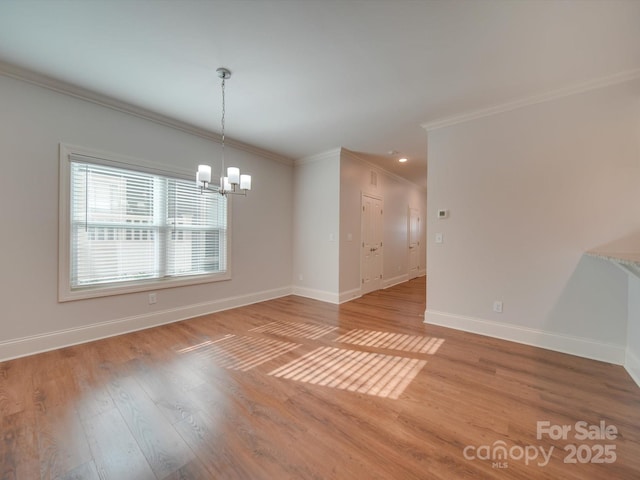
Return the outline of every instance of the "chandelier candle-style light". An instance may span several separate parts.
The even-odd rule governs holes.
[[[196,175],[196,181],[202,193],[205,191],[216,191],[222,195],[232,194],[237,195],[246,195],[251,188],[251,176],[246,174],[240,174],[239,168],[235,167],[228,167],[225,174],[225,164],[224,160],[225,148],[225,80],[231,77],[231,73],[229,69],[219,67],[216,71],[221,80],[222,99],[221,134],[221,144],[222,148],[221,161],[221,170],[220,183],[217,189],[211,187],[211,182],[212,170],[210,165],[199,165]]]

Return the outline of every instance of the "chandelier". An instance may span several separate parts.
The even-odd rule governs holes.
[[[211,185],[212,167],[208,165],[198,165],[198,169],[196,175],[196,182],[202,193],[209,191],[217,192],[221,195],[246,195],[251,188],[251,176],[246,174],[240,174],[239,168],[235,167],[228,167],[225,174],[225,161],[224,157],[225,151],[225,80],[231,77],[231,71],[225,68],[218,68],[216,71],[220,79],[221,77],[222,103],[221,128],[221,173],[219,186],[212,188]]]

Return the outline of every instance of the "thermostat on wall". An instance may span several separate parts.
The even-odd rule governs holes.
[[[442,219],[447,218],[449,213],[448,210],[444,209],[440,209],[439,211],[438,209],[437,217],[438,219]]]

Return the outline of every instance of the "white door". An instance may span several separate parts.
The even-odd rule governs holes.
[[[363,194],[362,197],[362,239],[361,254],[362,294],[364,294],[380,289],[382,284],[383,251],[382,234],[382,217],[383,213],[382,200],[383,199]]]
[[[415,278],[419,275],[420,267],[420,217],[419,210],[411,208],[409,208],[408,236],[409,240],[409,279]]]

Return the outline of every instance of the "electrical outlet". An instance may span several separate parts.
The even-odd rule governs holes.
[[[498,313],[502,313],[503,311],[503,302],[498,300],[496,300],[495,302],[494,300],[493,308],[494,312]]]
[[[441,233],[436,233],[435,236],[435,243],[438,244],[442,244],[443,242],[443,234]]]
[[[157,302],[157,297],[156,293],[149,293],[148,296],[148,301],[149,305],[154,304]]]

